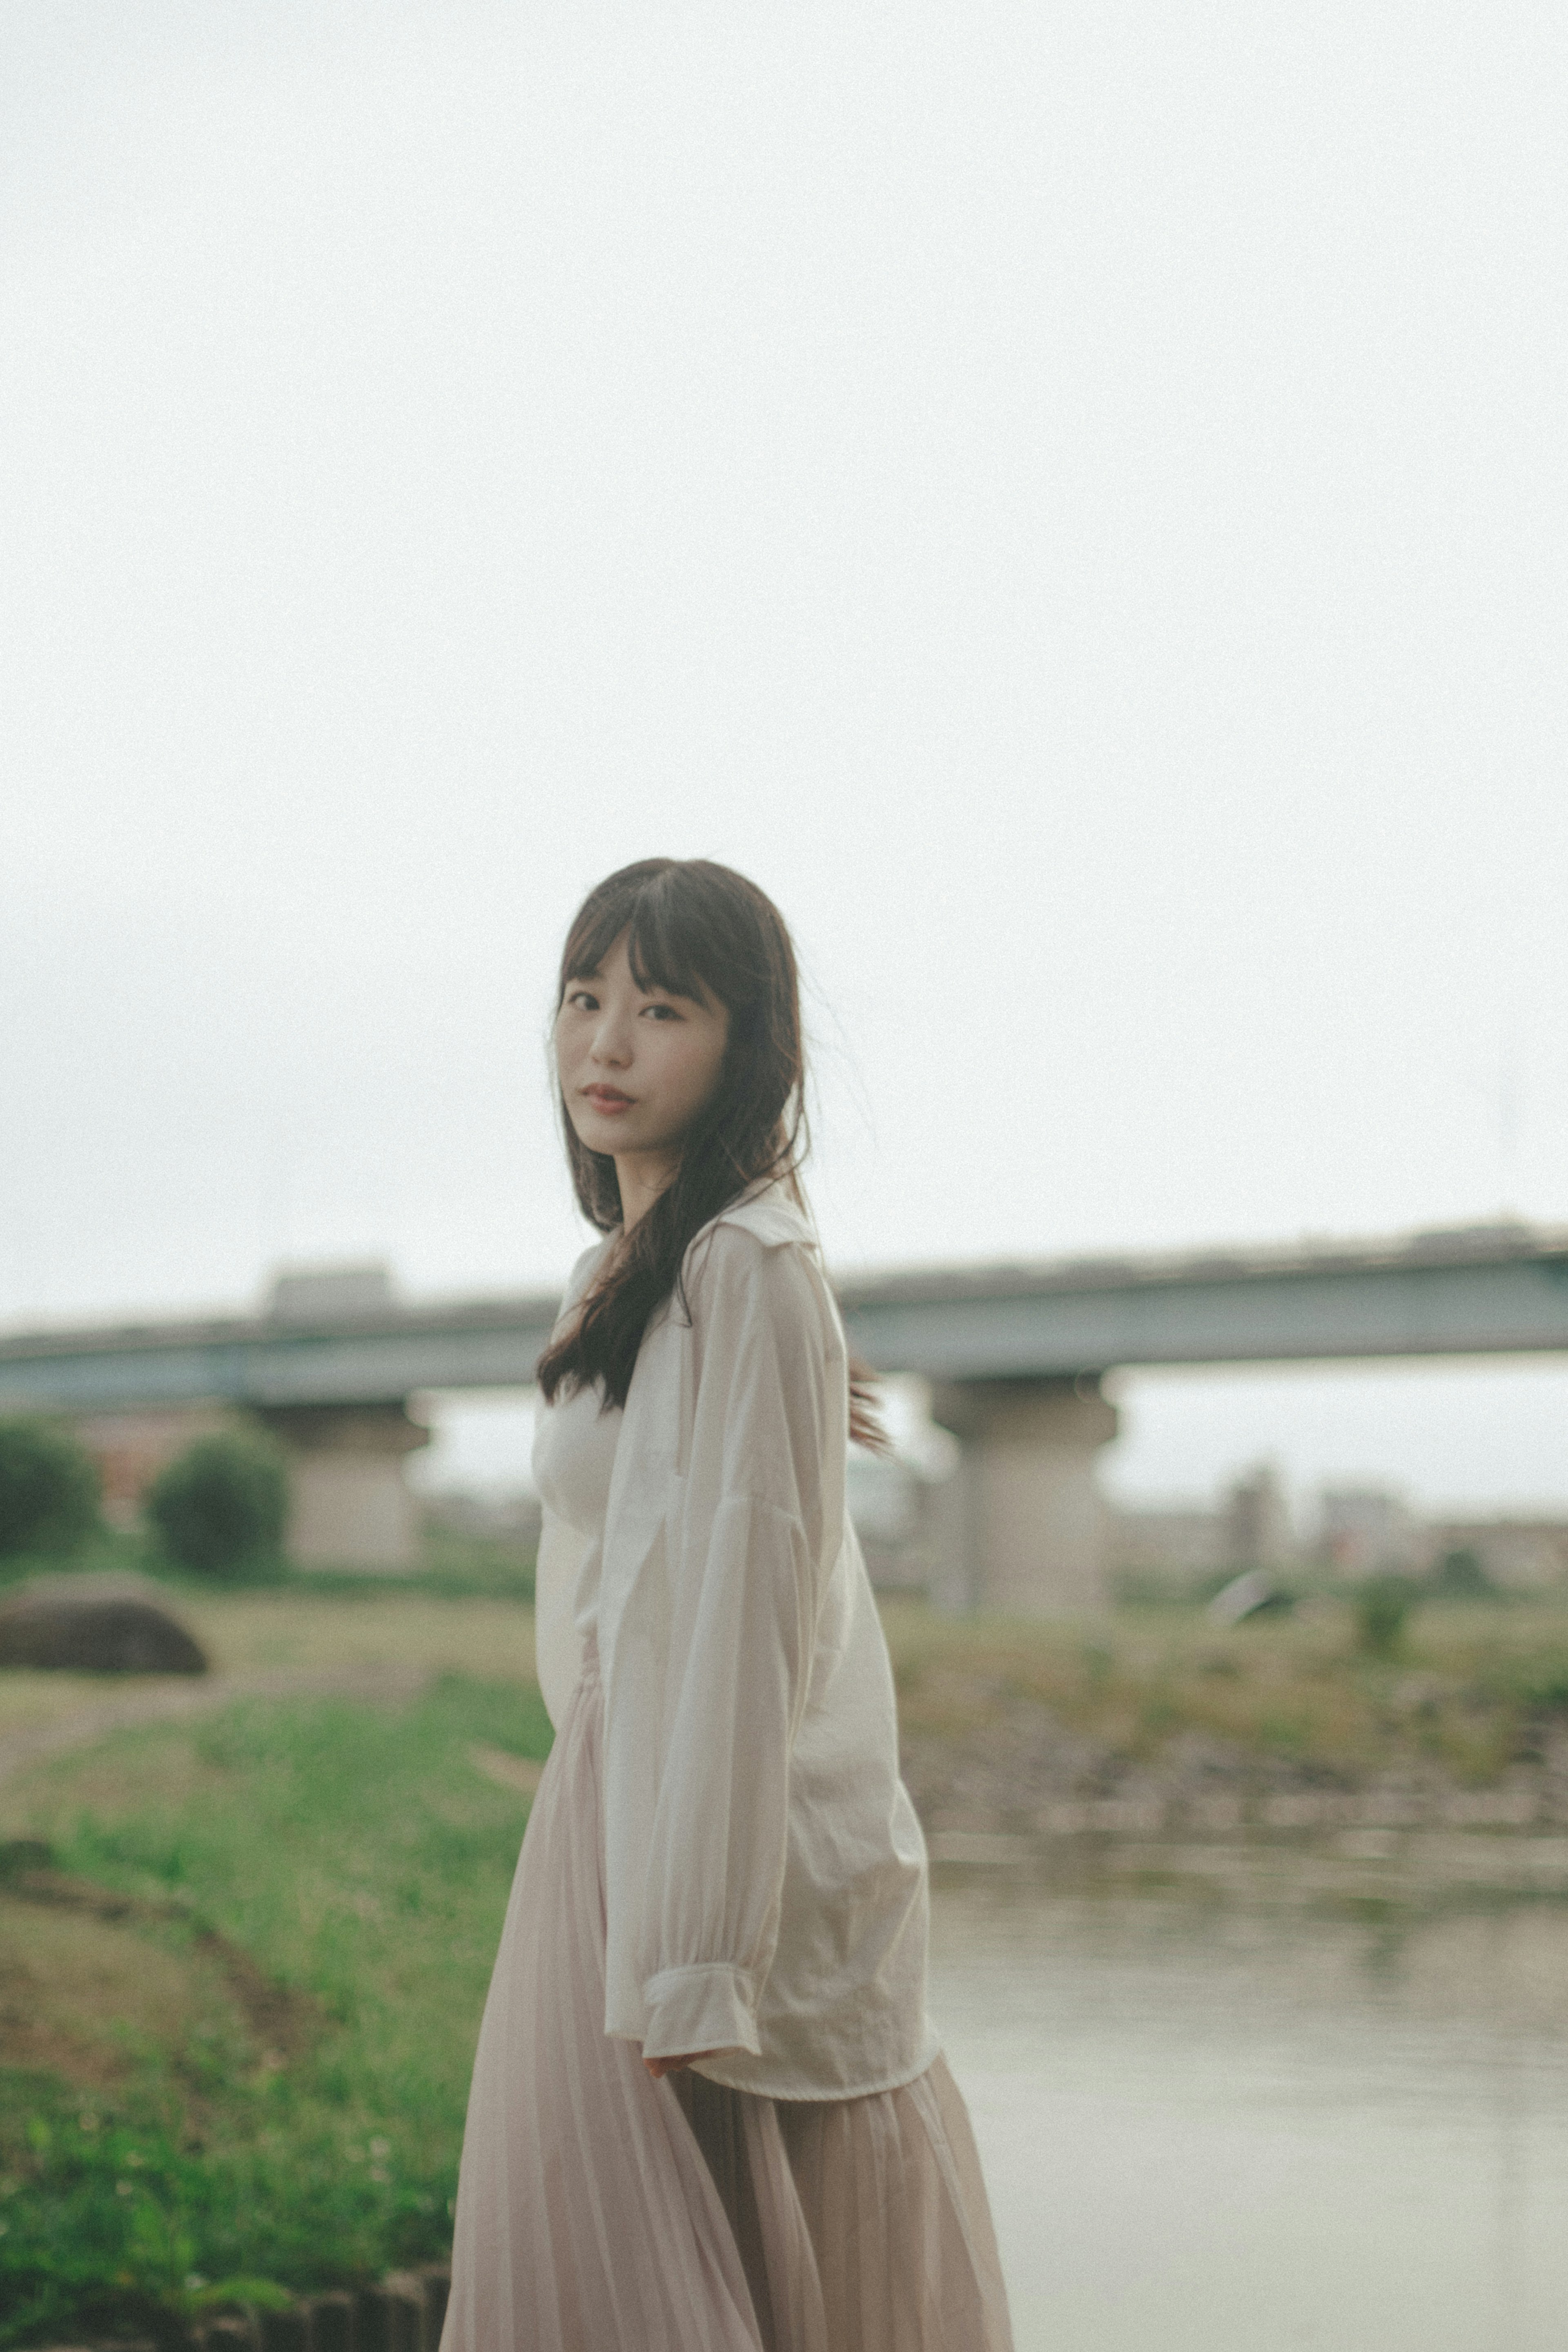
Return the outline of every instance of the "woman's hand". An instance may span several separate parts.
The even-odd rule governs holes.
[[[653,2078],[658,2080],[669,2074],[679,2071],[701,2060],[714,2057],[718,2053],[713,2049],[682,2055],[673,2055],[659,2057],[644,2057],[643,2062]]]

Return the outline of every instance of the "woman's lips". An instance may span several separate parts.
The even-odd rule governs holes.
[[[615,1113],[631,1107],[633,1099],[612,1089],[590,1087],[583,1090],[585,1097],[594,1108],[603,1112]]]

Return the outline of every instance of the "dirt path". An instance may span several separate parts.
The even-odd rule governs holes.
[[[116,1730],[147,1724],[198,1717],[248,1697],[341,1696],[373,1701],[403,1701],[416,1696],[433,1679],[430,1668],[392,1664],[313,1669],[285,1668],[251,1671],[178,1682],[161,1679],[155,1686],[99,1702],[52,1720],[0,1738],[0,1782],[46,1758],[87,1748]]]

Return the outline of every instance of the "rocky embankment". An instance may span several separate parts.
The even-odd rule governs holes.
[[[1036,1702],[1001,1701],[984,1723],[951,1736],[914,1729],[904,1739],[903,1773],[926,1829],[937,1834],[1005,1832],[1037,1839],[1084,1835],[1134,1838],[1354,1827],[1568,1831],[1568,1724],[1556,1724],[1532,1742],[1532,1751],[1485,1786],[1465,1785],[1437,1760],[1416,1758],[1368,1773],[1250,1749],[1199,1730],[1178,1731],[1152,1755],[1134,1756],[1069,1727]]]

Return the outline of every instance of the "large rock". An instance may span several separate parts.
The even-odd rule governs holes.
[[[67,1574],[35,1580],[0,1607],[0,1666],[121,1674],[204,1674],[209,1661],[193,1636],[165,1607],[159,1588],[149,1580],[133,1576]]]

